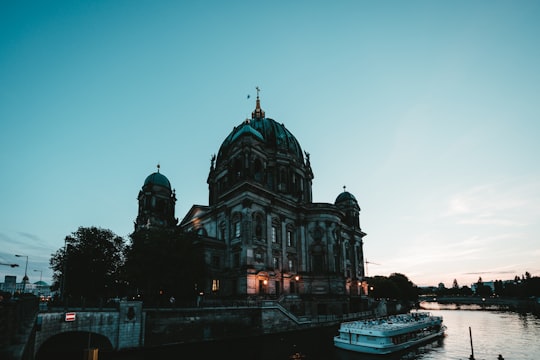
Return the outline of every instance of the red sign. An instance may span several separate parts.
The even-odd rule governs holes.
[[[76,319],[76,313],[74,312],[68,312],[70,313],[65,313],[65,321],[68,322],[75,321]]]

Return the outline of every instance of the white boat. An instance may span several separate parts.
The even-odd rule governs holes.
[[[362,353],[377,354],[391,354],[443,336],[447,327],[443,324],[443,320],[442,316],[434,316],[427,312],[411,312],[411,313],[395,315],[387,317],[365,320],[360,320],[345,322],[341,323],[337,334],[334,338],[334,346],[343,349]]]

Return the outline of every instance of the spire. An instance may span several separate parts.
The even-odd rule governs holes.
[[[157,167],[157,172],[159,173],[160,168],[160,164],[158,162]]]
[[[256,103],[256,107],[254,111],[252,113],[252,119],[261,119],[265,117],[265,112],[261,109],[260,105],[260,101],[259,96],[260,89],[257,85],[256,87],[257,95]]]

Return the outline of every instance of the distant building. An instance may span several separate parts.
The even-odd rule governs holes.
[[[217,154],[212,156],[207,181],[209,189],[208,205],[194,205],[179,223],[175,216],[176,194],[167,178],[158,170],[146,178],[138,197],[139,210],[135,223],[135,232],[145,229],[175,227],[198,234],[198,248],[203,252],[209,275],[201,291],[219,297],[279,296],[292,294],[309,295],[313,298],[359,299],[368,292],[364,271],[363,239],[366,235],[360,227],[360,207],[355,197],[345,190],[337,195],[334,203],[313,203],[312,198],[312,181],[314,177],[310,162],[310,155],[302,149],[296,137],[282,124],[265,116],[257,93],[256,107],[251,117],[233,128],[222,143]],[[319,304],[321,312],[325,312],[324,305]]]
[[[492,290],[490,291],[495,292],[495,285],[494,281],[485,281],[481,283],[485,286],[487,286]],[[478,283],[474,283],[472,284],[471,285],[471,289],[473,293],[477,293]]]
[[[16,276],[10,275],[6,275],[3,283],[0,284],[0,286],[1,290],[7,292],[11,294],[13,294],[16,292],[17,288],[16,280]]]
[[[25,277],[21,283],[16,283],[16,276],[6,275],[3,283],[0,283],[0,289],[11,294],[22,293],[29,293],[38,296],[47,298],[51,296],[50,285],[43,281],[38,281],[34,283],[25,282]]]
[[[482,284],[489,287],[494,294],[496,292],[495,281],[483,281]],[[510,284],[514,284],[515,282],[515,280],[503,280],[502,283],[503,286],[506,286]],[[473,293],[476,293],[478,287],[478,283],[474,283],[472,284],[471,285],[471,289]]]

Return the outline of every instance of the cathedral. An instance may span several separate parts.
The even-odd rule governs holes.
[[[316,203],[312,201],[312,182],[314,177],[310,162],[310,154],[302,149],[296,137],[282,124],[266,116],[262,108],[257,87],[256,105],[250,117],[234,128],[222,143],[216,155],[212,155],[208,178],[208,205],[193,205],[181,221],[175,218],[176,195],[168,179],[158,170],[147,177],[138,197],[139,210],[135,223],[135,232],[143,229],[176,227],[183,231],[197,234],[197,248],[202,252],[208,279],[201,286],[201,293],[218,298],[265,298],[278,299],[286,303],[288,299],[310,299],[317,314],[354,311],[360,310],[367,291],[364,270],[363,239],[365,235],[360,226],[360,208],[355,196],[345,190],[337,195],[334,203]]]

